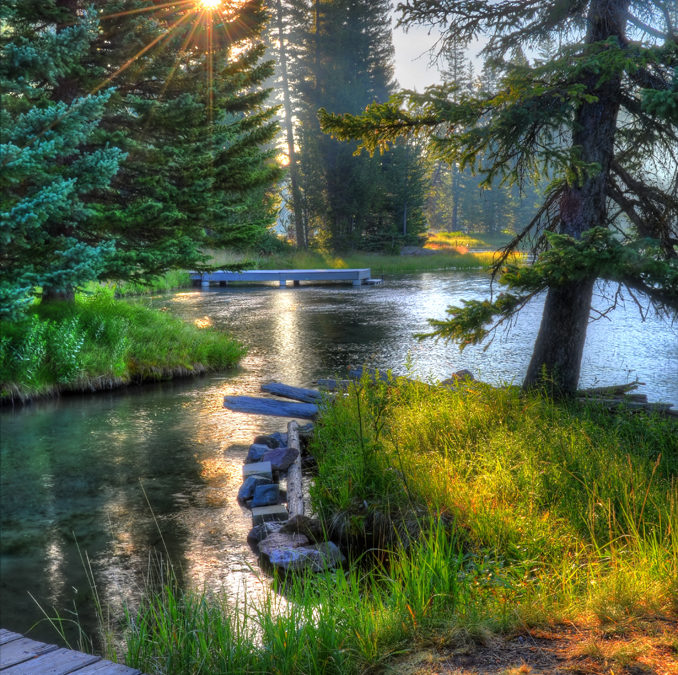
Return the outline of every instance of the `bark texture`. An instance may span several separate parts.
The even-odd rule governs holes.
[[[614,76],[601,82],[600,73],[592,72],[584,76],[587,92],[596,96],[598,100],[581,103],[576,112],[573,127],[573,149],[583,163],[597,165],[599,169],[588,173],[581,183],[569,186],[564,192],[560,205],[560,232],[578,239],[590,228],[607,225],[606,194],[607,179],[614,154],[614,143],[621,96],[620,80]],[[575,279],[549,289],[535,346],[524,382],[524,388],[547,384],[557,394],[572,394],[577,388],[590,311],[594,277],[587,279]],[[594,0],[590,3],[587,25],[586,45],[594,45],[615,37],[621,45],[625,43],[625,24],[629,0]]]

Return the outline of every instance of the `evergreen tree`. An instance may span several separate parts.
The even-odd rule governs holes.
[[[490,35],[485,52],[503,72],[497,95],[473,96],[456,104],[431,96],[399,95],[386,105],[372,106],[361,118],[323,116],[324,128],[343,137],[362,137],[365,147],[374,150],[403,132],[426,134],[440,155],[473,167],[483,173],[488,184],[497,177],[517,185],[548,172],[554,179],[535,219],[516,237],[515,244],[532,233],[537,239],[536,253],[542,253],[532,266],[508,269],[502,279],[512,290],[491,301],[466,303],[464,307],[449,307],[449,320],[433,322],[434,335],[473,344],[487,336],[487,324],[508,319],[536,294],[547,290],[543,317],[524,386],[547,383],[560,393],[570,393],[577,387],[594,283],[599,278],[621,283],[633,293],[640,292],[659,308],[678,309],[678,216],[676,148],[678,144],[678,38],[672,12],[663,1],[591,0],[573,5],[550,0],[536,4],[510,0],[499,4],[461,0],[434,0],[425,3],[409,1],[400,5],[405,22],[442,23],[450,40],[471,39],[482,33]],[[544,41],[548,36],[564,38],[553,59],[535,64],[509,64],[502,59],[527,45]],[[435,136],[442,124],[456,131],[448,136]],[[412,115],[404,105],[414,103],[422,113]]]
[[[1,105],[0,114],[0,186],[0,230],[2,241],[0,260],[0,317],[15,319],[31,300],[35,287],[41,286],[45,297],[68,297],[76,286],[99,277],[115,253],[114,241],[101,229],[97,216],[122,157],[120,150],[97,140],[97,128],[101,121],[110,90],[91,96],[78,96],[71,84],[79,77],[98,28],[96,17],[89,11],[74,17],[64,3],[56,0],[46,0],[40,3],[12,3],[4,6],[0,70]]]
[[[425,226],[421,209],[423,187],[417,149],[404,142],[396,147],[391,156],[372,158],[354,156],[354,145],[330,138],[321,132],[317,117],[318,108],[324,107],[333,111],[357,113],[373,102],[386,100],[393,89],[393,52],[389,26],[382,21],[389,11],[389,3],[384,0],[377,2],[337,0],[316,0],[304,3],[297,0],[297,48],[293,66],[299,124],[297,139],[300,150],[300,185],[309,228],[335,248],[392,246],[402,240],[403,228],[412,237]]]
[[[156,8],[138,0],[100,1],[102,30],[94,63],[100,78],[116,83],[116,94],[104,124],[129,154],[115,182],[117,199],[111,201],[106,222],[118,240],[118,254],[106,273],[115,278],[146,278],[172,268],[200,267],[205,246],[253,246],[276,220],[272,189],[282,173],[274,161],[275,109],[266,106],[268,91],[261,85],[272,73],[272,63],[261,61],[265,48],[259,37],[267,17],[261,0],[240,3],[235,14],[226,16],[222,7],[213,11],[180,5]]]

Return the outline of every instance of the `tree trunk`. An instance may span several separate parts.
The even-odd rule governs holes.
[[[43,304],[53,302],[74,302],[75,298],[75,288],[61,288],[43,287],[41,299]]]
[[[279,57],[283,94],[284,124],[288,152],[293,215],[297,245],[300,248],[307,248],[307,234],[303,214],[303,204],[301,192],[299,186],[298,167],[295,149],[294,132],[292,117],[292,109],[289,80],[283,14],[282,0],[277,0],[276,4],[278,37],[279,41]]]
[[[597,100],[580,104],[575,114],[573,126],[573,148],[583,162],[597,164],[601,170],[588,173],[580,184],[571,185],[564,192],[560,205],[560,231],[577,239],[590,228],[606,225],[606,184],[613,153],[620,94],[620,80],[614,76],[599,85],[600,73],[589,73],[584,81],[588,93],[595,95]],[[577,387],[591,304],[592,290],[595,278],[568,281],[558,286],[549,288],[539,331],[523,386],[529,388],[538,385],[545,385],[558,395],[573,394]],[[615,36],[622,45],[624,41],[625,18],[629,0],[593,0],[589,9],[586,45],[593,45]]]

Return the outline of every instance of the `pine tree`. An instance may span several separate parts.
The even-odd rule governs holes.
[[[152,7],[138,0],[118,0],[117,4],[101,0],[103,30],[96,65],[116,86],[117,93],[104,124],[113,135],[126,131],[120,142],[129,154],[115,182],[119,199],[111,201],[107,225],[119,240],[118,254],[107,272],[111,277],[144,279],[172,268],[200,267],[205,246],[254,246],[275,220],[273,189],[282,172],[274,161],[275,109],[265,104],[269,92],[261,85],[272,73],[272,63],[261,61],[265,48],[259,38],[267,17],[260,0],[241,3],[233,16],[225,16],[221,8],[211,12],[195,6]]]
[[[40,3],[15,3],[5,8],[0,67],[0,87],[2,91],[0,153],[1,169],[0,226],[3,247],[0,256],[0,317],[15,318],[31,302],[35,287],[42,287],[44,297],[68,298],[76,286],[99,277],[115,253],[115,242],[100,229],[97,216],[123,155],[117,147],[98,142],[97,131],[111,92],[107,90],[92,96],[79,95],[71,85],[78,78],[98,30],[97,18],[89,11],[73,17],[64,1],[46,0]]]
[[[508,319],[536,294],[547,291],[543,317],[524,386],[547,384],[559,393],[571,393],[577,386],[595,279],[617,282],[634,294],[640,292],[659,309],[678,309],[678,229],[677,168],[675,150],[678,144],[678,35],[671,10],[661,1],[591,0],[574,5],[551,0],[539,4],[538,13],[530,3],[509,0],[500,4],[462,0],[409,2],[400,5],[405,22],[442,23],[450,40],[470,39],[483,32],[490,36],[485,52],[502,74],[497,95],[479,95],[457,105],[431,96],[397,96],[387,105],[374,106],[359,118],[323,117],[324,128],[343,137],[362,137],[366,148],[373,150],[402,133],[419,133],[431,138],[434,148],[443,156],[480,170],[488,184],[498,178],[517,185],[545,174],[554,177],[536,217],[519,234],[514,244],[531,235],[536,238],[537,261],[531,266],[508,269],[502,278],[512,291],[499,295],[494,301],[474,302],[448,309],[449,320],[433,322],[435,335],[468,344],[482,340],[488,334],[488,325]],[[543,42],[548,36],[564,38],[552,60],[531,64],[509,64],[505,57],[532,43]],[[448,136],[435,136],[442,123],[457,130]],[[422,113],[410,114],[405,105],[414,103]]]
[[[309,229],[334,248],[391,247],[402,241],[403,228],[414,237],[424,226],[421,208],[423,189],[418,153],[415,147],[404,143],[395,148],[391,157],[354,157],[354,145],[330,138],[320,131],[317,115],[320,106],[338,112],[358,113],[373,101],[385,101],[393,90],[393,51],[389,27],[382,21],[389,11],[389,2],[328,0],[303,3],[298,0],[296,4],[298,43],[293,67],[299,125],[297,138],[300,151],[300,182]]]

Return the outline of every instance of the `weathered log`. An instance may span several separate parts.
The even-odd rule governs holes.
[[[318,379],[315,383],[322,389],[330,391],[345,391],[353,384],[353,380],[339,379]]]
[[[227,396],[224,400],[224,407],[232,411],[253,414],[298,418],[303,419],[315,419],[319,412],[318,406],[312,404],[302,403],[296,403],[271,399],[243,396]]]
[[[304,516],[304,504],[301,465],[301,457],[299,435],[299,428],[297,422],[292,421],[288,423],[288,447],[293,448],[299,451],[295,460],[289,468],[287,474],[287,504],[290,517],[299,516]]]
[[[614,398],[609,398],[587,397],[586,401],[603,407],[608,409],[623,408],[631,410],[645,410],[649,412],[655,412],[673,414],[677,414],[671,410],[674,404],[661,402],[654,402],[646,403]]]
[[[585,389],[577,391],[577,396],[586,396],[604,395],[610,397],[619,396],[634,390],[645,383],[636,381],[619,385],[612,385]]]
[[[322,396],[321,392],[311,389],[296,387],[277,382],[272,382],[260,386],[262,391],[286,398],[308,403],[315,403],[321,400]]]

